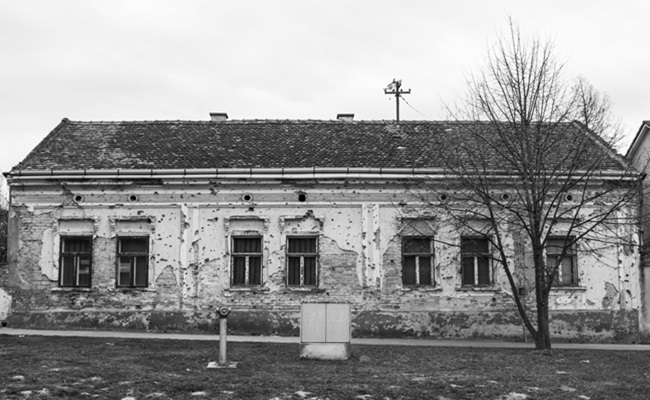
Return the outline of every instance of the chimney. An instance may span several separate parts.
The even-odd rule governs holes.
[[[228,117],[227,113],[223,112],[211,112],[210,115],[211,121],[216,122],[225,121],[229,118]]]
[[[341,113],[337,114],[337,120],[342,121],[346,121],[348,122],[353,120],[354,118],[354,114],[352,113]]]

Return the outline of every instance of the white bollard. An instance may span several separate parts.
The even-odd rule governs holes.
[[[219,351],[219,364],[224,366],[227,362],[227,312],[225,315],[221,313],[221,308],[219,312],[220,324],[220,328]]]
[[[220,322],[219,327],[219,359],[218,363],[213,361],[209,362],[207,368],[215,368],[219,369],[226,368],[236,368],[237,362],[227,363],[227,318],[230,312],[230,308],[222,307],[217,310],[219,317]]]

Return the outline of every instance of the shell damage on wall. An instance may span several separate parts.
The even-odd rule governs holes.
[[[170,331],[215,331],[215,308],[225,304],[233,309],[228,326],[234,333],[295,335],[298,331],[299,305],[304,301],[349,302],[353,307],[353,334],[365,336],[500,337],[521,337],[522,329],[506,279],[498,267],[492,269],[494,285],[487,288],[465,288],[460,281],[459,231],[444,216],[429,209],[423,209],[398,185],[357,184],[308,186],[245,183],[172,187],[140,185],[120,186],[109,183],[67,190],[20,188],[12,191],[13,243],[6,292],[11,294],[12,311],[8,319],[14,326],[51,327],[92,327]],[[581,287],[555,290],[551,295],[554,334],[568,338],[585,337],[591,340],[608,340],[633,335],[638,329],[638,287],[635,283],[638,253],[631,247],[613,247],[579,257]],[[59,286],[61,238],[67,235],[92,235],[92,285],[87,288],[68,288]],[[435,284],[428,286],[405,286],[402,275],[402,237],[415,235],[434,236]],[[117,242],[120,237],[147,237],[149,242],[147,287],[138,288],[116,288]],[[292,287],[287,284],[287,238],[294,236],[316,237],[318,250],[317,285]],[[250,287],[233,285],[233,237],[259,237],[261,241],[261,284]],[[506,240],[518,279],[526,279],[527,271],[518,267],[530,263],[526,238],[512,230]],[[122,201],[132,195],[137,201]]]

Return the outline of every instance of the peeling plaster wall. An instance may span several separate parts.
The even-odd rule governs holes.
[[[7,267],[5,263],[0,263],[0,321],[5,321],[10,313],[12,300],[11,295],[1,288],[7,286]]]
[[[93,185],[75,184],[12,187],[8,275],[4,291],[11,298],[11,326],[155,330],[164,331],[217,331],[215,307],[225,305],[233,308],[228,327],[235,333],[297,335],[299,331],[299,306],[303,301],[350,302],[353,307],[353,333],[358,336],[522,337],[522,327],[504,272],[493,268],[494,287],[469,290],[460,286],[460,232],[446,218],[414,205],[397,205],[406,195],[401,185],[395,184],[285,182],[193,183],[168,185],[157,182],[118,184],[107,182]],[[639,316],[638,253],[633,247],[608,246],[593,252],[578,253],[580,287],[554,290],[551,295],[553,335],[569,339],[622,340],[637,333]],[[401,273],[401,237],[418,233],[435,236],[436,287],[403,287]],[[93,236],[92,288],[86,289],[63,288],[58,285],[60,237],[67,234]],[[116,289],[117,239],[122,236],[149,236],[149,286],[145,289]],[[319,251],[318,288],[291,288],[286,285],[286,237],[293,235],[317,236]],[[231,287],[231,237],[247,233],[262,237],[263,253],[262,286],[251,288]],[[512,231],[504,240],[516,275],[523,280],[529,272],[520,267],[531,262],[529,244],[520,233]],[[636,235],[632,229],[622,227],[621,235]],[[74,202],[74,195],[83,195],[83,201]],[[299,192],[307,196],[306,202],[298,199]],[[137,195],[137,201],[128,201],[131,194]]]

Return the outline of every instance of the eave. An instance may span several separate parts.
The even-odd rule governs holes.
[[[13,170],[5,175],[10,185],[36,181],[83,180],[124,180],[147,179],[165,179],[186,181],[211,179],[218,180],[352,180],[360,179],[375,180],[410,180],[455,179],[454,174],[439,168],[334,168],[315,167],[311,168],[227,168],[205,169],[94,169],[72,170]],[[632,181],[638,179],[640,175],[631,171],[611,170],[603,170],[587,174],[593,177],[604,180],[621,180]],[[488,173],[490,179],[517,179],[518,175],[505,170],[495,170]],[[570,175],[577,177],[585,176],[585,171],[571,171]],[[563,174],[556,174],[559,179]]]

